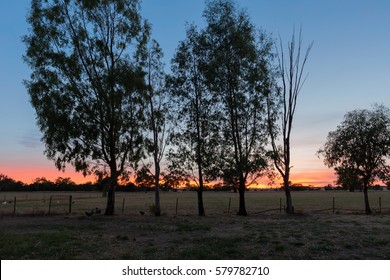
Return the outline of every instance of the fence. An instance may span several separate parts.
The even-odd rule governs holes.
[[[80,215],[100,213],[106,207],[106,199],[100,192],[82,193],[77,192],[56,194],[46,192],[36,192],[32,193],[2,193],[3,199],[0,209],[0,215],[40,215],[69,214]],[[295,213],[341,213],[364,213],[364,202],[362,193],[337,192],[320,192],[311,191],[307,192],[296,192],[292,194]],[[246,207],[249,214],[275,214],[284,212],[285,204],[284,194],[280,192],[252,192],[246,192]],[[154,193],[125,193],[117,192],[116,197],[116,214],[123,215],[151,215],[154,203]],[[161,192],[161,203],[162,213],[168,215],[197,215],[197,197],[196,192]],[[230,192],[204,192],[204,205],[206,214],[233,214],[237,212],[239,199],[238,194]],[[379,213],[390,212],[390,192],[385,191],[369,192],[370,204],[373,211]]]

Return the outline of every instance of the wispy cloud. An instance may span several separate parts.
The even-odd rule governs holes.
[[[34,148],[32,149],[43,147],[43,145],[41,141],[41,136],[39,132],[33,131],[29,131],[22,135],[19,140],[19,144],[25,147],[30,148]]]

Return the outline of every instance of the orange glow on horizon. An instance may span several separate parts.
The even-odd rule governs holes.
[[[5,175],[13,179],[13,180],[20,181],[26,184],[31,184],[37,178],[41,178],[43,177],[50,181],[54,181],[60,177],[65,178],[69,178],[77,184],[82,184],[88,182],[94,182],[96,181],[95,177],[91,175],[84,177],[82,173],[78,173],[70,169],[70,168],[63,172],[56,169],[54,167],[52,168],[32,167],[34,168],[1,168],[0,173]]]
[[[82,173],[76,173],[72,167],[68,167],[65,172],[59,171],[55,168],[50,166],[40,166],[32,167],[22,166],[24,167],[9,166],[5,168],[3,167],[0,168],[0,174],[3,174],[17,181],[20,181],[27,184],[30,184],[37,178],[45,177],[48,181],[55,181],[58,177],[69,178],[77,184],[82,184],[88,182],[96,182],[96,177],[92,175],[84,177]],[[305,186],[323,187],[329,184],[335,184],[336,179],[333,170],[311,170],[310,172],[292,173],[290,181],[294,184],[301,184]],[[268,178],[263,178],[256,183],[248,187],[251,188],[279,188],[283,182],[280,178],[272,184],[269,184]],[[213,182],[206,185],[211,185],[210,186],[218,182]],[[196,185],[195,182],[190,185]]]

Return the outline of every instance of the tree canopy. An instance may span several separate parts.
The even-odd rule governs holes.
[[[365,205],[367,214],[371,213],[367,193],[367,188],[377,180],[388,180],[390,169],[389,161],[390,159],[390,110],[383,105],[375,105],[372,110],[363,109],[351,111],[346,114],[342,123],[338,126],[336,130],[329,133],[325,145],[317,152],[324,157],[324,164],[331,168],[335,168],[338,176],[342,179],[346,171],[361,183],[365,196]]]
[[[33,0],[28,18],[31,28],[29,34],[23,38],[28,50],[24,58],[32,70],[31,78],[25,82],[32,104],[36,112],[38,126],[43,134],[43,140],[46,146],[45,152],[48,158],[54,160],[58,169],[64,169],[67,164],[72,164],[76,170],[87,173],[108,168],[111,181],[108,196],[106,214],[114,214],[114,193],[118,178],[126,172],[129,163],[136,163],[142,155],[143,104],[144,74],[141,63],[145,58],[145,46],[148,40],[150,31],[149,25],[142,21],[139,11],[139,0],[118,0],[93,1],[71,0]]]

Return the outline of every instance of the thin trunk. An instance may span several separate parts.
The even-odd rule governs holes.
[[[205,212],[203,202],[203,188],[204,190],[203,181],[203,177],[201,164],[202,163],[198,162],[199,181],[199,186],[197,192],[198,204],[198,208],[199,216],[205,216]],[[199,157],[199,152],[201,151],[198,151],[198,155]]]
[[[202,166],[203,168],[202,151],[201,153],[202,149],[203,142],[201,130],[202,130],[201,123],[201,114],[200,112],[202,108],[201,107],[202,104],[201,93],[197,88],[196,90],[195,107],[196,115],[196,130],[197,136],[196,140],[197,144],[196,151],[196,159],[198,167],[199,186],[197,191],[198,205],[198,210],[199,216],[205,216],[205,212],[203,202],[203,188],[204,190],[203,181],[203,171]]]
[[[155,213],[153,213],[157,216],[161,216],[161,212],[160,197],[159,181],[160,171],[160,167],[158,161],[155,161],[155,211],[154,209]]]

